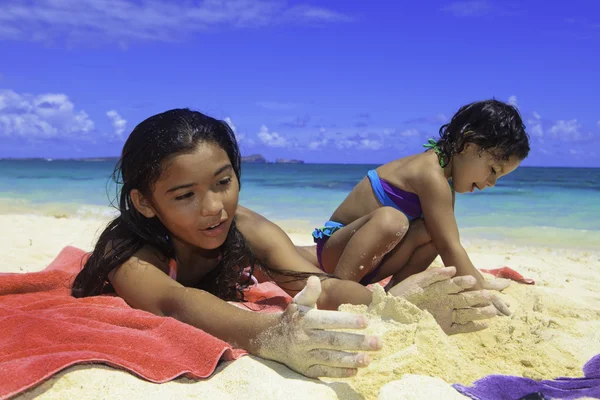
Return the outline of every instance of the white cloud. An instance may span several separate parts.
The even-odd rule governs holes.
[[[323,8],[319,7],[304,5],[299,5],[288,10],[287,14],[293,18],[299,19],[300,18],[311,21],[334,22],[350,22],[354,20],[353,18],[345,14]]]
[[[359,143],[359,147],[365,149],[377,150],[381,148],[382,146],[382,142],[377,140],[367,139],[361,139]]]
[[[338,149],[348,149],[356,147],[358,143],[357,141],[346,138],[339,138],[334,141],[335,145]]]
[[[276,132],[269,132],[268,126],[262,125],[258,134],[257,135],[262,142],[266,145],[270,147],[285,147],[289,144],[285,137],[281,136]]]
[[[420,134],[419,130],[412,128],[410,129],[405,130],[401,132],[400,131],[400,136],[407,137],[412,137],[417,136]]]
[[[527,122],[529,126],[528,130],[530,134],[539,138],[543,137],[543,130],[541,120],[541,115],[535,111],[532,112],[533,118],[534,119],[529,119]]]
[[[366,136],[362,135],[354,135],[346,136],[338,133],[335,138],[330,141],[335,147],[342,150],[351,149],[356,149],[377,150],[383,148],[383,142],[380,135],[375,134],[371,133]]]
[[[327,146],[329,142],[326,138],[322,137],[323,138],[316,139],[310,142],[309,141],[308,147],[309,149],[314,150],[326,147]]]
[[[442,113],[438,113],[434,118],[435,121],[439,123],[445,123],[449,121],[449,119],[446,115]]]
[[[238,143],[244,142],[246,144],[253,145],[254,143],[253,139],[248,139],[246,134],[237,131],[237,128],[230,117],[226,117],[224,120],[229,126],[235,135],[236,139]]]
[[[127,47],[126,41],[138,40],[169,41],[178,40],[184,36],[214,28],[230,27],[237,28],[266,26],[278,24],[292,24],[317,22],[324,23],[346,22],[351,21],[352,17],[327,8],[304,5],[290,5],[286,0],[276,1],[252,0],[215,0],[172,2],[152,0],[36,0],[33,4],[19,0],[4,0],[0,5],[0,39],[35,41],[53,41],[59,39],[74,42],[92,39],[115,42],[122,47]]]
[[[237,130],[235,125],[233,123],[232,119],[230,117],[226,117],[224,120],[229,126],[234,133],[236,133]]]
[[[597,121],[597,125],[600,129],[600,120]]]
[[[122,137],[123,134],[125,130],[127,121],[120,116],[116,110],[111,110],[106,113],[107,117],[111,120],[113,127],[115,131],[115,135],[120,139],[124,138]]]
[[[76,111],[74,105],[65,94],[53,93],[47,93],[38,95],[24,94],[19,94],[11,90],[0,90],[0,136],[11,137],[20,137],[35,140],[65,137],[86,137],[88,133],[94,130],[94,123],[83,110]]]
[[[543,137],[543,130],[541,124],[537,123],[539,124],[536,124],[532,125],[530,131],[531,135],[538,137]]]
[[[518,106],[517,96],[515,95],[511,95],[510,97],[509,95],[508,101],[507,101],[509,105],[511,105],[515,107],[519,107]]]
[[[580,132],[581,124],[575,119],[570,120],[559,120],[550,128],[550,132],[554,138],[557,138],[565,140],[577,140],[583,138]]]

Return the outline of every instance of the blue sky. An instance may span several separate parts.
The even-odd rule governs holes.
[[[418,150],[463,103],[493,97],[519,105],[532,141],[532,153],[524,165],[600,166],[600,6],[588,0],[556,1],[354,1],[217,0],[160,2],[155,0],[2,0],[0,10],[0,157],[74,158],[118,155],[124,139],[135,125],[150,115],[177,107],[189,107],[228,121],[234,126],[244,154],[260,153],[272,161],[275,157],[298,158],[310,162],[383,163]]]

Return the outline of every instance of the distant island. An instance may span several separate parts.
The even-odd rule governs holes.
[[[264,164],[271,163],[264,158],[261,154],[255,154],[251,155],[242,157],[242,163]],[[304,161],[302,160],[291,159],[277,158],[274,163],[279,164],[304,164]]]

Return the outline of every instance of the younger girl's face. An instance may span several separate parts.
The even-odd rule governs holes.
[[[465,146],[463,153],[453,156],[452,177],[453,185],[456,192],[460,193],[471,192],[477,189],[482,190],[489,186],[493,187],[500,177],[507,175],[516,169],[520,165],[520,160],[516,157],[512,156],[507,160],[497,160],[489,151],[483,151],[477,146],[470,143]]]
[[[220,247],[225,241],[237,209],[239,192],[239,183],[227,153],[218,145],[208,142],[199,144],[193,152],[175,156],[164,164],[162,174],[154,186],[152,193],[157,216],[174,239],[201,249],[211,250]]]

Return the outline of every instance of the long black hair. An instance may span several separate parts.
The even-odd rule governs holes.
[[[442,125],[439,131],[440,137],[436,143],[441,152],[444,166],[448,164],[452,156],[461,153],[468,142],[476,145],[482,150],[488,150],[499,160],[507,160],[513,155],[522,161],[527,157],[530,149],[528,136],[520,114],[516,107],[500,101],[494,99],[474,102],[461,107],[448,124]]]
[[[134,128],[124,145],[121,156],[111,176],[120,188],[118,207],[119,215],[107,226],[100,236],[93,251],[74,281],[71,292],[74,297],[83,297],[101,294],[108,282],[108,274],[128,260],[144,246],[150,245],[167,259],[175,258],[174,249],[168,238],[169,233],[157,217],[147,219],[134,208],[130,195],[131,189],[138,189],[144,196],[151,197],[151,188],[161,175],[164,161],[176,155],[192,152],[200,142],[209,142],[218,145],[227,153],[241,188],[241,157],[235,135],[227,123],[188,109],[174,109],[149,117]],[[222,257],[217,267],[206,276],[200,288],[208,291],[225,300],[243,300],[243,290],[251,280],[242,278],[245,267],[250,267],[252,273],[257,260],[236,225],[234,220],[222,249]]]

